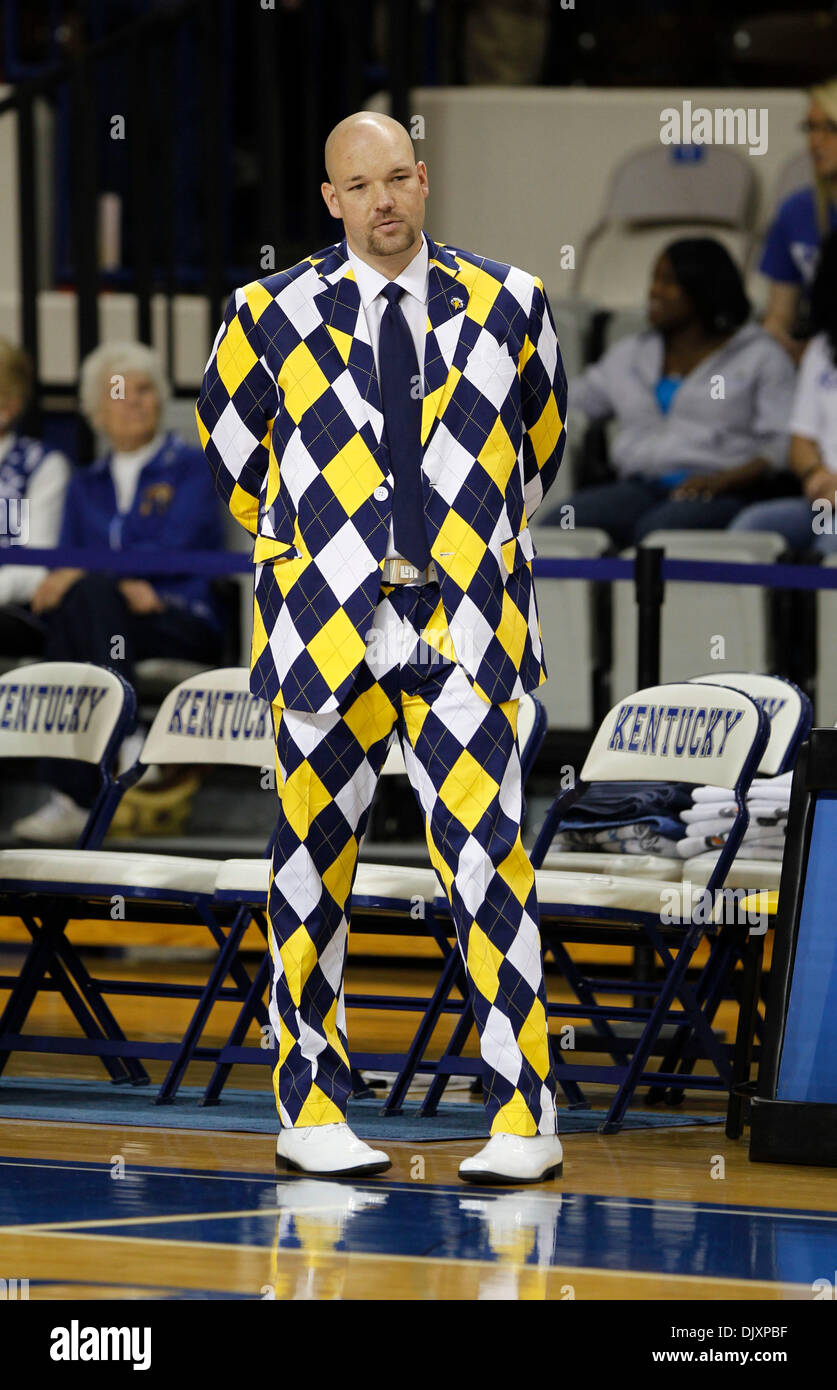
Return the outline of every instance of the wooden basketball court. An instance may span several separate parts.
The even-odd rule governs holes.
[[[274,1173],[274,1134],[165,1126],[115,1123],[74,1123],[15,1118],[5,1106],[0,1125],[0,1276],[27,1281],[28,1299],[284,1299],[445,1300],[499,1299],[812,1301],[837,1269],[837,1172],[749,1163],[746,1137],[735,1142],[724,1137],[722,1097],[691,1092],[681,1108],[694,1123],[602,1135],[596,1132],[566,1133],[563,1179],[532,1187],[476,1188],[459,1181],[457,1165],[484,1142],[478,1139],[427,1141],[417,1118],[414,1138],[385,1143],[394,1165],[384,1176],[357,1183],[320,1181]],[[415,990],[433,980],[436,966],[416,960],[406,968],[355,956],[347,980],[353,990]],[[120,1015],[133,1035],[177,1038],[188,1002],[128,999],[120,1002]],[[91,1058],[16,1053],[4,1078],[103,1079],[101,1063]],[[407,1015],[355,1011],[349,1017],[350,1037],[358,1049],[405,1044],[415,1021]],[[28,1026],[33,1031],[72,1032],[75,1027],[58,995],[41,993]],[[234,1087],[269,1090],[268,1068],[236,1067]],[[201,979],[201,961],[166,961],[166,978]],[[212,1016],[208,1041],[219,1040],[235,1006],[221,1004]],[[198,1086],[208,1078],[208,1063],[193,1063],[186,1081]],[[149,959],[117,967],[154,978]],[[481,1108],[480,1099],[458,1089],[449,1101]],[[596,1109],[603,1108],[613,1092],[586,1088]],[[162,1064],[151,1064],[152,1081],[162,1077]],[[223,1125],[223,1098],[212,1122]],[[734,1019],[729,1009],[720,1020],[728,1028]]]

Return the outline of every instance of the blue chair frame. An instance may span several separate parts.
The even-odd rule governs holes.
[[[251,991],[252,981],[239,956],[239,947],[250,918],[243,909],[222,922],[214,907],[214,881],[204,892],[126,884],[115,877],[113,883],[53,882],[3,875],[3,857],[0,853],[0,903],[5,911],[21,918],[36,939],[19,977],[6,981],[13,991],[0,1021],[0,1072],[12,1050],[99,1056],[113,1081],[149,1084],[150,1078],[138,1059],[169,1061],[169,1069],[155,1100],[159,1105],[173,1101],[190,1060],[215,1060],[216,1049],[200,1047],[201,1034],[215,1001],[243,1001]],[[117,894],[123,899],[133,921],[159,922],[162,913],[171,925],[202,923],[208,929],[218,952],[204,986],[104,979],[91,976],[65,934],[68,924],[80,918],[110,920],[110,900]],[[128,1041],[104,999],[104,994],[197,999],[196,1007],[180,1042]],[[71,996],[67,1000],[87,1037],[83,1038],[22,1034],[20,1030],[40,988],[50,988],[44,978],[48,969],[59,988],[64,984],[61,961],[76,980],[89,1013],[99,1026],[94,1027]],[[138,762],[117,779],[109,775],[92,810],[77,850],[98,850],[124,793],[146,772],[146,764]],[[111,768],[127,726],[120,725],[107,748]],[[136,704],[134,692],[120,676],[133,721]],[[258,999],[255,1016],[267,1023],[267,1011]],[[212,677],[209,671],[186,685]],[[234,984],[224,986],[228,974]]]
[[[11,915],[18,916],[33,940],[20,971],[14,976],[0,976],[0,987],[11,991],[0,1018],[0,1076],[14,1050],[30,1050],[30,1036],[22,1037],[20,1031],[39,990],[59,990],[89,1042],[125,1042],[125,1037],[73,945],[66,938],[60,912],[54,904],[43,901],[36,912],[31,902],[13,897],[3,904]],[[79,850],[97,848],[121,796],[113,772],[122,740],[134,729],[136,721],[136,698],[134,690],[114,668],[93,663],[59,663],[65,669],[79,668],[79,678],[92,671],[105,671],[121,686],[122,704],[96,770],[99,777],[99,788],[76,846]],[[103,1061],[113,1083],[147,1083],[149,1077],[139,1062],[122,1051],[103,1055]],[[0,682],[0,687],[18,684],[31,671],[53,663],[39,663],[13,669]],[[77,760],[88,768],[92,764]]]
[[[743,1082],[742,1068],[749,1072],[751,1061],[757,1059],[759,1053],[753,1051],[754,1038],[761,1035],[761,1024],[753,997],[753,980],[761,977],[765,938],[742,933],[729,923],[723,923],[719,935],[710,942],[709,958],[703,968],[695,989],[696,997],[711,1025],[725,995],[725,986],[733,981],[736,965],[740,961],[743,969],[742,989],[736,997],[739,1005],[739,1024],[737,1029],[727,1133],[735,1138],[740,1130],[741,1099],[736,1094],[736,1087]],[[800,699],[800,716],[783,754],[772,775],[777,776],[792,770],[803,742],[808,737],[813,721],[812,705],[807,695],[789,679],[776,677],[792,690]],[[664,1058],[663,1071],[675,1070],[684,1077],[691,1075],[696,1059],[682,1056],[690,1035],[690,1030],[684,1025],[672,1039]],[[651,1105],[662,1099],[670,1106],[682,1103],[684,1092],[682,1086],[668,1088],[652,1087],[646,1099]],[[732,674],[723,684],[731,689],[741,689]],[[699,685],[703,678],[695,677],[692,682]]]
[[[436,1073],[437,1063],[425,1059],[425,1053],[441,1013],[456,1013],[468,1017],[467,1032],[472,1025],[466,977],[452,922],[429,902],[425,903],[423,921],[414,921],[411,915],[413,904],[410,898],[352,893],[351,916],[355,929],[371,935],[405,935],[426,939],[429,934],[438,946],[443,960],[441,974],[431,997],[346,993],[345,1009],[361,1008],[420,1013],[420,1022],[405,1054],[349,1051],[357,1095],[361,1093],[359,1073],[361,1069],[395,1071],[396,1078],[384,1103],[382,1113],[397,1113],[402,1107],[407,1090],[418,1073]],[[217,1104],[232,1065],[238,1062],[269,1062],[275,1066],[275,1053],[243,1046],[252,1018],[252,999],[262,996],[270,981],[270,959],[268,954],[262,962],[251,993],[240,1012],[200,1103]],[[540,702],[533,697],[534,723],[521,753],[521,776],[524,789],[546,734],[547,714]],[[266,895],[253,895],[245,906],[266,936]],[[462,1058],[458,1074],[478,1075],[480,1063]],[[232,906],[241,901],[235,893],[216,893],[216,901]],[[450,996],[454,988],[461,995],[462,1003],[451,1001]],[[574,1100],[581,1098],[575,1087],[570,1093]],[[464,1027],[460,1019],[456,1029]]]
[[[733,1080],[728,1048],[718,1042],[685,974],[703,936],[713,936],[714,926],[695,921],[693,911],[682,925],[662,925],[659,913],[546,899],[539,883],[538,892],[542,946],[554,958],[579,1003],[549,1005],[548,1017],[589,1019],[612,1063],[608,1066],[582,1065],[569,1061],[552,1038],[551,1045],[556,1079],[565,1091],[581,1081],[616,1085],[617,1091],[600,1132],[618,1132],[636,1086],[676,1083],[676,1077],[663,1071],[645,1071],[650,1055],[659,1055],[659,1034],[665,1024],[681,1027],[686,1020],[692,1040],[690,1051],[713,1062],[717,1076],[694,1078],[693,1084],[701,1089],[729,1089]],[[664,980],[624,980],[585,976],[566,949],[572,943],[616,944],[635,947],[650,945],[664,966]],[[757,714],[755,738],[734,791],[740,808],[706,890],[711,895],[721,887],[749,822],[743,797],[760,761],[770,733],[766,715],[745,695]],[[464,1016],[436,1069],[436,1074],[421,1111],[432,1114],[450,1074],[479,1069],[479,1064],[470,1065],[457,1055],[468,1035]],[[558,796],[549,809],[530,856],[536,871],[540,868],[561,818],[591,783],[581,780]],[[621,1007],[597,1003],[597,993],[639,995],[654,1001],[650,1006]],[[639,1042],[619,1035],[610,1023],[628,1022],[642,1026]],[[572,891],[574,874],[556,872],[551,880]],[[681,1003],[682,1012],[671,1008],[675,998]],[[576,1105],[587,1104],[579,1091]],[[436,909],[441,916],[443,905],[437,898]],[[674,881],[666,887],[680,889]]]

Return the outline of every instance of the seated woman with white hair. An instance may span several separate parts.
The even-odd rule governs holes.
[[[160,361],[153,349],[138,343],[105,343],[81,364],[80,407],[93,428],[103,433],[110,448],[87,468],[77,470],[67,490],[59,546],[127,551],[166,550],[174,557],[186,551],[222,548],[223,532],[216,494],[202,451],[162,429],[161,418],[169,392]],[[176,573],[134,578],[62,567],[48,573],[34,593],[30,606],[48,622],[43,657],[48,660],[81,660],[111,665],[133,684],[135,662],[146,657],[173,657],[216,665],[221,656],[221,623],[208,578]],[[96,789],[95,773],[85,780],[75,768],[70,780],[58,762],[49,766],[48,779],[56,789],[44,807],[14,824],[16,835],[49,843],[74,842],[83,826]]]

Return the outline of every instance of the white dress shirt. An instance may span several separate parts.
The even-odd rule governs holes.
[[[394,280],[405,292],[398,303],[404,315],[415,347],[419,372],[423,377],[427,316],[429,267],[429,255],[427,241],[422,234],[422,245],[414,258]],[[368,328],[376,369],[380,379],[378,353],[381,320],[387,303],[381,292],[392,282],[354,253],[347,245],[348,259],[354,271]],[[399,555],[393,540],[393,528],[391,520],[386,553],[387,558]]]
[[[165,433],[160,432],[147,444],[135,450],[113,453],[110,462],[110,470],[115,492],[118,512],[123,515],[132,509],[140,474],[146,463],[161,449],[165,439]]]

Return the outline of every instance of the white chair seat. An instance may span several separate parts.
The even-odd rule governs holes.
[[[353,890],[353,898],[365,897],[402,899],[409,900],[417,896],[431,902],[439,889],[439,881],[434,870],[427,868],[367,863],[361,863],[358,868]]]
[[[548,852],[544,860],[543,869],[585,873],[601,873],[609,875],[674,880],[681,878],[683,859],[654,855],[638,855],[597,852],[552,850]]]
[[[682,890],[681,882],[612,876],[597,873],[586,874],[544,870],[535,870],[537,899],[542,913],[548,915],[551,908],[566,904],[571,905],[614,908],[652,913],[662,912],[666,907],[673,908],[672,889],[679,896]],[[443,895],[437,892],[436,907],[443,907],[446,901]]]
[[[98,888],[119,892],[136,889],[212,895],[218,869],[218,860],[140,853],[126,853],[64,849],[12,849],[0,852],[0,892],[11,884],[31,883],[33,887],[49,884],[69,893],[78,890],[90,896]]]
[[[574,904],[595,907],[608,907],[654,913],[660,913],[671,901],[671,889],[680,892],[682,886],[678,881],[599,874],[583,874],[539,869],[536,873],[536,890],[540,909],[548,909],[549,905]]]
[[[358,867],[353,892],[353,898],[366,897],[410,900],[416,896],[431,901],[438,890],[438,879],[432,869],[362,863]],[[263,901],[267,897],[271,862],[266,859],[230,859],[220,865],[216,881],[216,895],[221,898],[240,898],[247,901]]]
[[[724,882],[724,888],[741,888],[767,891],[778,890],[781,876],[781,861],[751,858],[737,858],[731,865]],[[698,886],[706,885],[715,866],[717,855],[713,853],[705,853],[683,861],[683,878]]]

